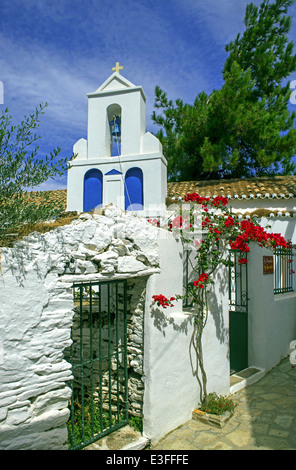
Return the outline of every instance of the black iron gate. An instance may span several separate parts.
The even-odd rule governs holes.
[[[240,263],[239,260],[241,256],[238,253],[230,252],[230,260],[233,264],[229,268],[229,337],[230,359],[230,371],[233,373],[240,371],[248,367],[248,273],[247,264]],[[243,258],[247,259],[247,255],[245,253]]]
[[[127,363],[127,293],[126,280],[113,280],[115,281],[80,283],[73,284],[75,309],[72,331],[72,345],[68,352],[68,359],[72,365],[73,379],[71,383],[72,393],[70,404],[70,419],[68,423],[68,441],[70,449],[80,449],[121,427],[128,423],[128,386]]]

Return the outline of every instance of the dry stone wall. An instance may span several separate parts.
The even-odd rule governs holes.
[[[104,213],[91,215],[85,214],[67,226],[61,227],[45,234],[34,233],[15,244],[13,248],[1,248],[0,305],[0,449],[67,449],[67,433],[66,424],[69,418],[68,404],[70,396],[69,382],[73,377],[70,363],[65,358],[65,349],[71,345],[71,331],[74,314],[73,282],[84,280],[128,279],[129,305],[128,345],[129,363],[129,400],[132,413],[141,415],[143,395],[143,318],[146,277],[159,271],[158,229],[144,220],[122,212],[111,206],[104,209]]]
[[[128,409],[130,415],[142,417],[144,385],[143,380],[144,326],[144,312],[147,276],[128,279],[126,285],[127,335],[127,364],[128,380],[125,379],[124,342],[125,329],[124,324],[124,293],[122,283],[104,284],[100,286],[100,291],[97,284],[75,289],[76,293],[72,331],[72,346],[65,351],[65,358],[75,366],[72,371],[74,376],[73,387],[75,396],[80,396],[82,389],[86,401],[91,395],[99,407],[102,400],[102,408],[109,411],[109,397],[111,401],[111,411],[115,418],[118,411],[117,404],[119,397],[119,406],[123,405],[125,398],[125,390],[128,390]],[[81,346],[83,350],[83,368],[81,364]],[[91,302],[89,294],[90,288],[92,291]],[[107,295],[109,291],[109,302]],[[110,315],[108,314],[108,304]]]
[[[138,283],[131,279],[128,282],[128,291],[129,295],[128,304],[128,316],[127,345],[128,365],[129,369],[128,380],[128,386],[129,408],[131,414],[133,415],[142,417],[143,411],[144,378],[143,375],[144,341],[144,312],[145,304],[146,284],[147,278],[141,278]]]

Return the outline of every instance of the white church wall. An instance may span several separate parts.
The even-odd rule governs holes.
[[[209,297],[208,316],[207,322],[203,334],[203,350],[205,369],[208,377],[207,386],[208,393],[215,392],[219,395],[228,395],[230,392],[230,375],[229,352],[229,274],[228,269],[224,266],[220,266],[217,270],[213,278],[214,284]]]
[[[261,226],[265,227],[268,232],[273,233],[279,233],[287,240],[291,240],[292,244],[296,244],[296,201],[294,197],[286,198],[285,197],[279,198],[262,197],[258,198],[250,199],[233,198],[229,199],[229,207],[236,213],[244,214],[262,210],[270,211],[271,215],[259,216],[257,219]]]
[[[291,217],[277,216],[279,217],[260,218],[260,225],[267,228],[265,229],[271,233],[279,233],[287,240],[291,240],[292,244],[296,244],[296,217]]]
[[[249,272],[249,304],[248,308],[249,314],[249,365],[261,368],[267,371],[279,363],[281,359],[287,355],[289,351],[289,345],[292,340],[296,338],[296,293],[290,293],[273,295],[273,274],[263,274],[263,256],[272,256],[272,251],[260,247],[251,242],[250,247],[248,268]]]
[[[76,161],[79,160],[86,160],[87,158],[88,153],[87,150],[87,140],[82,138],[81,138],[74,144],[73,148],[73,152],[74,154],[78,154],[76,157]]]
[[[161,272],[150,277],[147,284],[145,328],[145,345],[144,364],[145,368],[144,417],[144,434],[155,442],[168,432],[191,418],[193,409],[197,407],[201,400],[201,378],[194,347],[192,341],[192,336],[194,332],[194,323],[193,312],[189,309],[183,310],[181,301],[175,302],[173,308],[162,309],[150,306],[153,294],[164,294],[167,298],[183,292],[183,249],[181,243],[173,239],[160,240],[160,264]],[[216,273],[215,282],[209,304],[209,315],[206,327],[203,334],[203,342],[204,360],[208,381],[208,391],[214,391],[219,394],[228,394],[230,389],[228,341],[228,296],[227,271],[224,266]]]
[[[144,210],[150,212],[153,217],[157,211],[165,212],[165,205],[167,182],[166,162],[163,156],[152,154],[147,154],[132,158],[128,156],[114,157],[111,159],[102,160],[99,164],[95,161],[91,162],[83,160],[73,160],[71,171],[68,171],[67,188],[67,210],[83,212],[83,185],[85,173],[90,169],[99,169],[103,175],[103,206],[108,200],[108,204],[112,203],[124,210],[125,209],[124,190],[124,180],[128,169],[135,167],[140,168],[143,173],[143,188]],[[109,191],[108,181],[119,181],[118,185]],[[107,175],[105,174],[114,169],[120,171],[121,175]]]
[[[106,120],[106,115],[108,106],[113,103],[119,105],[121,109],[122,126],[121,145],[121,155],[136,155],[140,153],[141,138],[145,131],[145,107],[142,103],[143,98],[139,87],[130,89],[123,89],[105,94],[101,92],[98,94],[89,94],[88,141],[88,159],[97,159],[104,158],[108,155],[106,147],[106,134],[110,132],[109,124]]]
[[[271,212],[276,211],[285,212],[296,211],[296,205],[295,198],[277,197],[266,197],[262,195],[261,197],[247,198],[240,197],[234,198],[236,197],[229,198],[229,207],[235,212],[243,213],[247,212],[251,212],[260,209],[268,210]]]
[[[146,117],[146,98],[142,88],[134,85],[119,74],[114,73],[94,93],[88,93],[88,130],[87,141],[81,139],[73,146],[73,151],[78,153],[78,157],[71,162],[71,166],[68,171],[67,190],[67,210],[80,212],[85,208],[89,211],[89,206],[101,199],[95,196],[94,190],[90,190],[93,196],[87,198],[84,193],[84,175],[90,169],[99,169],[103,175],[103,192],[102,205],[113,203],[125,210],[124,192],[126,172],[133,168],[139,168],[143,173],[143,210],[149,210],[152,217],[158,216],[159,211],[164,212],[167,192],[167,163],[162,153],[162,147],[158,139],[147,131],[145,127]],[[113,113],[121,116],[121,134],[118,155],[111,150],[111,136],[109,123]],[[105,174],[113,170],[121,174],[121,183],[118,177],[110,177]],[[141,199],[140,195],[135,190],[135,199]],[[85,207],[84,203],[84,197],[89,201]]]
[[[190,342],[193,329],[193,320],[191,315],[182,313],[182,301],[174,302],[174,307],[163,309],[152,305],[152,295],[162,294],[169,297],[182,292],[183,286],[182,245],[168,235],[168,239],[160,240],[160,258],[161,274],[152,275],[147,284],[146,301],[144,359],[145,380],[144,403],[144,417],[143,428],[144,434],[153,441],[158,439],[163,435],[189,419],[192,411],[196,406],[198,391],[198,383],[193,372],[190,359]]]
[[[101,158],[105,158],[105,157],[110,155],[110,135],[106,133],[107,128],[109,131],[107,115],[107,109],[108,103],[104,109],[104,112],[101,111],[97,101],[94,97],[93,99],[88,99],[88,126],[87,130],[88,152],[87,158],[90,160]]]
[[[71,170],[67,172],[67,211],[72,211],[83,212],[83,194],[84,176],[89,166],[80,166],[76,158],[72,163]]]
[[[160,155],[162,152],[162,146],[158,138],[157,138],[152,134],[149,132],[147,132],[142,136],[141,141],[141,154],[159,153]]]

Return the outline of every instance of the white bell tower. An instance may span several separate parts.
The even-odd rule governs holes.
[[[162,153],[162,146],[158,139],[152,134],[146,131],[146,97],[141,86],[136,86],[118,73],[123,68],[117,61],[114,73],[95,91],[87,94],[88,98],[88,125],[87,140],[81,138],[73,147],[73,151],[79,155],[72,161],[68,171],[67,194],[67,211],[87,212],[98,206],[104,206],[111,203],[124,210],[135,211],[144,216],[150,217],[164,214],[166,208],[165,203],[167,191],[167,162]]]

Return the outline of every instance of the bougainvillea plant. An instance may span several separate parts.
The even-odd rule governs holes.
[[[260,246],[272,249],[278,247],[291,248],[291,243],[287,241],[279,233],[269,233],[254,220],[246,219],[241,219],[227,206],[228,198],[221,196],[211,198],[192,193],[185,196],[185,205],[181,206],[181,212],[168,225],[168,230],[177,231],[183,242],[196,248],[194,271],[196,275],[195,281],[189,284],[184,295],[177,294],[172,297],[167,297],[162,294],[154,295],[153,300],[156,305],[163,308],[173,307],[175,300],[183,299],[190,300],[194,308],[194,320],[195,324],[193,345],[196,351],[202,378],[202,402],[207,403],[206,373],[203,362],[202,347],[202,333],[206,323],[208,314],[207,296],[213,283],[213,276],[220,265],[230,266],[234,263],[229,259],[229,249],[238,254],[238,263],[243,264],[248,264],[247,254],[250,250],[249,241],[256,242]],[[150,222],[159,226],[159,222],[154,220]]]

